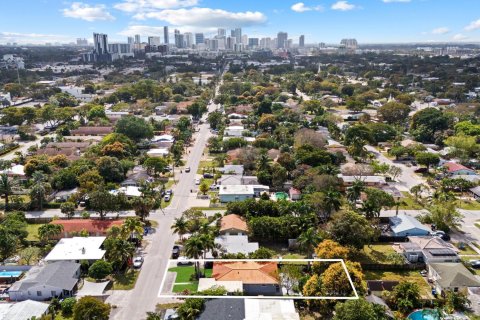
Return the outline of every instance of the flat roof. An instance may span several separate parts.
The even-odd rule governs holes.
[[[71,238],[62,238],[44,259],[48,262],[51,261],[80,260],[98,260],[103,258],[105,254],[105,250],[99,249],[107,237],[75,237]]]

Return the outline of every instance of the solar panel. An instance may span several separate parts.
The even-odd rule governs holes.
[[[427,251],[433,256],[456,256],[457,254],[453,251],[449,249],[435,249]]]

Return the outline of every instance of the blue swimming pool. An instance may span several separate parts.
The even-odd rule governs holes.
[[[0,271],[0,278],[16,278],[20,277],[23,272],[24,271]]]
[[[440,318],[437,311],[436,310],[426,309],[422,309],[424,310],[419,310],[412,313],[408,316],[408,319],[413,320],[439,320]]]

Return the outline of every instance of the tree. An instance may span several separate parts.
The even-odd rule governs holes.
[[[88,272],[89,277],[90,277],[98,281],[99,280],[105,279],[107,276],[111,274],[113,270],[112,265],[111,263],[104,260],[97,260],[89,267]]]
[[[27,247],[20,252],[19,254],[20,258],[26,265],[30,265],[31,261],[39,257],[41,253],[39,248],[38,247],[34,247],[30,246],[32,247]]]
[[[125,176],[124,169],[121,162],[115,157],[104,156],[98,159],[96,163],[97,165],[97,169],[100,175],[104,178],[106,182],[121,182]]]
[[[199,190],[204,194],[202,195],[206,195],[207,191],[208,193],[209,187],[205,182],[201,182],[203,183],[199,186]]]
[[[178,307],[176,311],[181,320],[194,320],[199,316],[202,311],[204,307],[204,299],[194,298],[188,298],[190,299],[186,299],[184,303]]]
[[[65,317],[70,317],[73,313],[73,309],[76,303],[76,299],[72,297],[68,298],[66,298],[59,304],[61,304],[62,316]]]
[[[332,296],[340,296],[344,297],[352,295],[353,289],[348,277],[346,270],[341,262],[330,264],[330,265],[321,276],[321,281],[327,295]],[[364,278],[360,264],[356,262],[345,261],[345,264],[351,279],[355,288],[359,294],[363,294],[365,290],[363,282]]]
[[[341,245],[337,242],[328,239],[321,242],[315,249],[316,256],[320,259],[344,259],[344,260],[348,259],[350,252],[348,248]]]
[[[76,207],[75,203],[71,202],[64,202],[66,203],[62,203],[60,207],[61,212],[69,219],[73,217],[75,213],[75,209]]]
[[[127,262],[132,258],[135,252],[135,247],[133,243],[117,235],[113,236],[110,236],[105,240],[104,245],[106,260],[112,263],[113,268],[117,271],[124,267]],[[118,234],[121,232],[118,230]]]
[[[89,111],[87,117],[90,121],[100,118],[106,118],[105,108],[103,106],[99,105],[94,105]]]
[[[249,254],[249,259],[271,259],[275,256],[275,252],[274,251],[264,247],[259,247],[259,249]]]
[[[3,261],[8,258],[16,252],[18,242],[18,238],[12,233],[4,226],[0,224],[0,261],[4,262]]]
[[[400,167],[396,166],[390,166],[389,171],[388,169],[388,174],[391,176],[392,180],[396,180],[396,178],[402,174],[402,169]]]
[[[307,251],[307,259],[311,259],[313,252],[315,248],[321,240],[321,238],[317,231],[315,227],[311,227],[302,233],[300,235],[297,239],[297,243],[301,249],[303,249],[306,253]]]
[[[413,186],[410,190],[410,191],[414,196],[416,202],[418,202],[419,196],[421,196],[421,194],[426,188],[426,186],[422,184],[420,184]]]
[[[417,141],[429,143],[430,142],[434,142],[435,138],[435,134],[438,132],[442,132],[447,129],[448,129],[450,120],[446,115],[439,110],[434,108],[427,108],[417,112],[412,118],[411,126],[410,131]]]
[[[430,220],[436,225],[439,230],[443,230],[444,232],[448,232],[452,229],[457,229],[461,224],[463,216],[457,209],[454,201],[449,201],[447,202],[441,201],[429,207],[429,212],[427,215]]]
[[[395,205],[395,201],[392,195],[380,189],[372,188],[367,188],[365,191],[367,198],[362,204],[362,206],[360,210],[365,216],[368,219],[378,218],[382,209],[385,208],[389,208]]]
[[[362,298],[355,300],[350,300],[343,303],[338,303],[335,308],[335,315],[332,320],[369,320],[373,319],[380,320],[386,320],[390,319],[386,314],[385,306],[380,305],[371,303]]]
[[[86,296],[79,299],[73,308],[73,320],[109,320],[111,306],[102,302],[94,297]]]
[[[63,231],[63,225],[59,224],[45,224],[41,226],[40,226],[38,230],[38,235],[39,237],[42,242],[46,242],[54,238],[56,238],[60,236]]]
[[[285,264],[280,267],[280,271],[279,273],[282,286],[286,288],[287,292],[287,295],[289,295],[291,290],[298,290],[299,282],[299,280],[303,277],[303,273],[301,268],[302,267],[294,264]]]
[[[32,177],[34,182],[34,184],[30,190],[31,206],[40,210],[43,210],[43,206],[47,195],[51,189],[50,183],[43,182],[45,178],[41,172],[35,172]]]
[[[359,124],[357,125],[351,126],[346,130],[345,134],[344,141],[347,146],[350,146],[354,141],[355,140],[362,140],[368,143],[372,142],[373,140],[372,132],[371,131],[366,125]]]
[[[146,320],[162,320],[165,318],[163,317],[161,312],[147,312],[147,316]]]
[[[87,190],[87,191],[91,191],[100,186],[103,185],[104,181],[103,177],[99,174],[97,170],[88,170],[80,175],[78,178],[78,181],[81,188]]]
[[[222,123],[223,117],[222,113],[217,111],[213,111],[215,112],[210,112],[208,115],[207,120],[210,125],[210,127],[214,130],[218,129],[220,124]]]
[[[153,137],[153,127],[142,118],[137,117],[133,116],[127,116],[121,118],[116,125],[116,132],[124,135],[133,140],[138,142],[143,139],[149,139]]]
[[[155,199],[151,196],[140,196],[142,197],[137,197],[132,201],[132,205],[136,215],[138,217],[143,221],[149,216],[150,212],[155,206]]]
[[[427,167],[427,171],[432,165],[438,165],[439,161],[440,163],[440,158],[438,154],[436,154],[428,152],[419,152],[415,154],[415,158],[418,163],[418,164],[423,165]]]
[[[129,239],[137,238],[141,239],[143,235],[144,229],[143,230],[144,224],[141,220],[136,217],[128,217],[124,222],[122,225],[121,230],[121,235],[126,239],[131,238]]]
[[[467,295],[461,292],[454,292],[450,290],[446,290],[445,295],[445,308],[447,312],[447,313],[452,314],[456,311],[458,311],[462,312],[467,310],[471,304],[470,300],[468,299]]]
[[[339,244],[355,248],[359,250],[363,249],[364,245],[371,243],[375,236],[375,232],[369,221],[361,215],[352,211],[347,211],[343,212],[340,212],[334,215],[332,221],[328,224],[328,229],[331,235],[332,239],[339,243]]]
[[[398,285],[394,287],[388,300],[392,306],[394,306],[401,312],[405,314],[421,305],[421,301],[420,290],[418,284],[414,282],[402,281]]]
[[[404,123],[408,118],[410,111],[410,107],[402,103],[394,102],[389,102],[377,109],[378,114],[380,119],[390,124],[400,124]]]
[[[461,134],[462,135],[450,136],[444,141],[445,145],[453,148],[453,152],[451,152],[452,155],[460,158],[465,161],[474,156],[480,152],[480,145],[477,141],[477,136],[468,136]]]
[[[23,241],[28,235],[27,227],[27,223],[24,212],[15,211],[5,214],[3,220],[1,224],[4,227],[20,241]]]
[[[150,174],[154,173],[152,174],[156,177],[165,172],[167,165],[167,163],[165,159],[157,157],[148,157],[144,162],[142,167],[146,168],[148,173]]]
[[[355,179],[351,186],[348,188],[346,193],[347,199],[352,205],[355,205],[357,200],[360,199],[361,194],[365,189],[365,184],[362,180],[358,179]]]
[[[198,119],[202,117],[202,116],[207,110],[206,104],[198,102],[194,102],[194,103],[188,106],[187,109],[188,113],[191,114],[194,119]]]
[[[172,231],[180,236],[180,240],[183,240],[183,234],[184,236],[187,232],[188,234],[188,224],[184,217],[182,216],[174,219],[174,222],[171,227]]]
[[[195,259],[199,259],[203,254],[205,250],[205,246],[204,241],[201,240],[199,236],[192,236],[186,241],[184,249],[185,253],[187,257]],[[200,275],[200,266],[199,261],[195,261],[195,270],[197,277],[197,279]]]
[[[6,173],[2,173],[4,174],[0,174],[0,194],[4,196],[5,200],[5,211],[9,211],[9,198],[13,193],[13,189],[16,184],[16,180],[10,179]]]
[[[100,219],[104,219],[107,213],[111,212],[115,212],[120,209],[120,205],[119,198],[103,188],[100,188],[88,193],[88,207],[96,212],[100,215]]]

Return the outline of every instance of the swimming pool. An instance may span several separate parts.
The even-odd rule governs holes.
[[[0,278],[16,278],[20,277],[23,272],[24,271],[0,271]]]
[[[437,311],[436,310],[426,309],[422,309],[424,310],[419,310],[412,313],[408,316],[408,319],[413,320],[439,320],[440,318]]]

